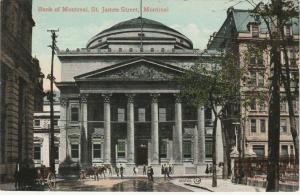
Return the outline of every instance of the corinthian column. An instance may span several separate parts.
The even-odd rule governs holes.
[[[68,150],[67,133],[67,110],[68,100],[65,98],[61,98],[60,103],[60,118],[59,122],[60,132],[60,139],[59,156],[59,161],[62,162],[65,160],[68,154]]]
[[[175,163],[182,163],[182,112],[181,97],[180,99],[179,95],[175,94],[175,123],[174,140],[174,159]]]
[[[199,145],[199,153],[198,158],[199,156],[199,163],[201,164],[205,163],[205,119],[204,108],[203,106],[199,106],[197,110],[197,125],[198,129]]]
[[[127,136],[128,148],[127,153],[128,163],[134,163],[134,131],[135,133],[134,126],[134,94],[128,94],[126,95],[128,99],[127,104]]]
[[[153,153],[152,164],[158,164],[159,162],[159,142],[158,125],[158,98],[159,94],[151,94],[152,98],[151,111],[151,138]]]
[[[106,164],[110,164],[111,160],[111,121],[110,104],[110,100],[111,94],[102,94],[102,96],[104,99],[104,163]]]
[[[81,164],[82,162],[83,166],[87,166],[88,162],[88,137],[87,120],[88,120],[87,115],[87,100],[85,95],[83,95],[80,97],[81,109]]]

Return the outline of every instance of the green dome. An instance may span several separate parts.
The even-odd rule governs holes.
[[[99,33],[100,34],[115,30],[133,28],[141,28],[141,24],[142,22],[143,28],[153,28],[157,29],[166,30],[182,34],[177,31],[159,22],[145,18],[137,17],[139,18],[136,18],[121,22]]]

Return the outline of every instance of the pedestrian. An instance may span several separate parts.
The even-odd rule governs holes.
[[[143,175],[146,175],[146,165],[144,163],[143,168]]]
[[[116,165],[115,170],[115,171],[117,175],[118,178],[119,176],[119,169]]]
[[[123,179],[124,168],[121,163],[120,170],[121,179]]]
[[[168,176],[166,177],[170,178],[169,171],[169,167],[166,165],[165,164],[164,171],[166,176],[164,177]]]
[[[209,174],[209,169],[208,164],[207,164],[205,172],[207,174]]]
[[[172,172],[172,168],[170,164],[168,162],[168,174],[170,175]]]
[[[153,181],[153,177],[154,173],[152,166],[149,166],[147,172],[148,180]]]
[[[94,176],[94,180],[98,180],[97,181],[99,180],[98,175],[98,169],[96,165],[95,164],[93,168]]]
[[[15,188],[16,190],[20,190],[20,167],[19,163],[16,164],[15,177]]]
[[[112,167],[113,166],[109,165],[108,166],[109,175],[112,176]]]

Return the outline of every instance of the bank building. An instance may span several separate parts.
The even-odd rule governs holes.
[[[211,150],[212,122],[213,117],[210,110],[203,107],[193,107],[179,98],[180,88],[175,78],[183,74],[184,70],[198,61],[201,51],[193,48],[193,44],[191,40],[179,32],[159,22],[140,17],[121,22],[97,34],[88,41],[86,48],[71,50],[60,50],[57,55],[62,65],[61,72],[61,82],[55,83],[61,93],[59,153],[59,162],[63,162],[68,155],[83,166],[90,166],[94,164],[108,164],[115,165],[122,164],[125,168],[125,174],[131,174],[133,165],[152,165],[154,172],[158,174],[161,164],[169,163],[173,165],[175,174],[204,174],[206,165],[211,163]],[[217,162],[223,162],[221,130],[220,132],[220,123],[217,132]]]

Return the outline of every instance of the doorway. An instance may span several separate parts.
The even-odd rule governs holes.
[[[148,146],[147,142],[138,142],[136,148],[136,164],[139,165],[145,165],[143,164],[147,165],[148,163]]]

